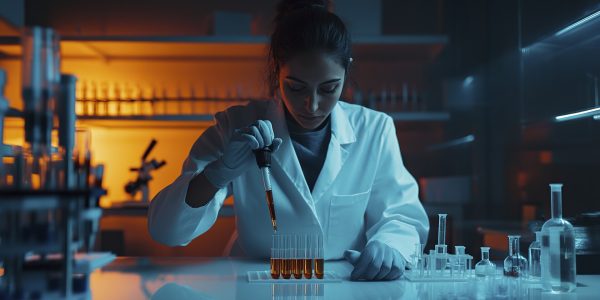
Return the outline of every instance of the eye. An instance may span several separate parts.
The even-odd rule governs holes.
[[[287,83],[288,88],[292,91],[296,91],[294,92],[300,91],[304,89],[304,86],[300,84],[294,83]]]
[[[321,87],[320,90],[324,93],[330,94],[335,92],[337,89],[339,85],[337,83],[336,85],[332,85],[326,86]]]

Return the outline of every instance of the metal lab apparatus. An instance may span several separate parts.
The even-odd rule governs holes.
[[[78,294],[83,295],[87,290],[89,273],[96,268],[111,261],[115,257],[110,254],[92,254],[99,219],[102,213],[98,206],[99,198],[107,192],[101,188],[103,167],[93,168],[88,157],[84,164],[73,158],[75,145],[75,77],[71,75],[60,75],[60,54],[57,34],[50,28],[33,27],[26,30],[21,39],[23,43],[23,88],[24,110],[19,114],[24,120],[25,145],[8,145],[11,150],[0,153],[2,164],[0,191],[0,266],[5,272],[0,278],[0,299],[69,298]],[[58,128],[59,147],[52,146],[51,142],[53,128]],[[4,110],[0,109],[0,117],[4,117]]]

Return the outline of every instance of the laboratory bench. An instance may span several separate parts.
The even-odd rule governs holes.
[[[92,274],[90,279],[91,295],[92,299],[264,299],[452,299],[521,299],[597,299],[600,292],[600,275],[585,275],[577,276],[578,287],[575,292],[567,294],[553,294],[542,291],[539,284],[529,283],[510,278],[499,276],[494,279],[471,279],[465,282],[439,283],[410,282],[405,279],[384,282],[348,281],[352,266],[344,261],[327,261],[324,269],[334,271],[342,278],[341,282],[320,283],[316,278],[309,283],[296,283],[291,280],[279,279],[280,283],[249,283],[247,276],[248,271],[268,270],[269,266],[268,261],[233,258],[142,258],[120,257],[110,264]]]

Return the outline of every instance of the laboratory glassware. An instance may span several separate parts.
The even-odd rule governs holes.
[[[541,278],[543,289],[556,292],[568,292],[573,291],[576,287],[576,260],[574,230],[573,226],[566,220],[562,218],[562,184],[550,184],[551,192],[551,218],[542,225],[541,262]]]

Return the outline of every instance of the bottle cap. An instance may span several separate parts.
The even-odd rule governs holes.
[[[561,192],[563,184],[561,183],[553,183],[555,184],[550,184],[551,191],[554,192]]]

